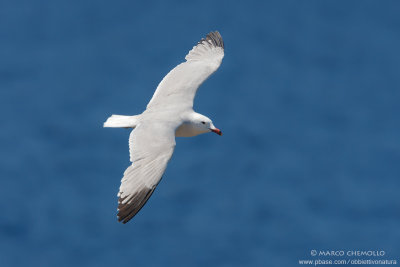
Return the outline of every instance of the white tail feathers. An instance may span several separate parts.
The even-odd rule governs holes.
[[[135,128],[137,123],[137,116],[132,116],[116,115],[112,115],[112,116],[108,118],[106,122],[104,123],[104,127],[110,127],[119,128],[117,127],[126,128]]]

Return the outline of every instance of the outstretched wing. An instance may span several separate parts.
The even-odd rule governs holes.
[[[122,179],[120,189],[118,195],[118,221],[125,223],[135,216],[148,200],[155,189],[161,178],[173,153],[175,145],[175,127],[165,123],[141,123],[131,132],[129,141],[130,153],[130,158],[132,165],[127,168]]]
[[[186,62],[182,63],[177,66],[166,75],[158,86],[152,98],[147,106],[147,109],[164,109],[170,106],[177,105],[185,109],[193,107],[193,101],[198,87],[212,74],[218,69],[224,56],[224,44],[221,36],[218,31],[210,33],[195,46],[193,48],[185,57]]]

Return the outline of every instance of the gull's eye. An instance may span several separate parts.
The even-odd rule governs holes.
[[[203,121],[200,123],[205,124],[205,122]]]

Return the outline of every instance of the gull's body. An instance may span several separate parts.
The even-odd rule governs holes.
[[[174,150],[175,144],[175,137],[187,137],[194,136],[211,131],[221,135],[221,131],[215,127],[210,119],[193,111],[193,101],[198,88],[209,76],[217,70],[221,63],[224,55],[224,46],[222,38],[218,32],[211,32],[194,47],[185,58],[186,62],[181,63],[168,73],[160,83],[157,88],[145,111],[141,115],[129,116],[113,115],[104,123],[104,127],[114,127],[133,128],[129,140],[130,160],[133,164],[127,168],[122,179],[119,193],[118,220],[125,223],[135,216],[147,201],[160,181]]]

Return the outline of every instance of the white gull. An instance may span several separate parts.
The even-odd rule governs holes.
[[[131,116],[113,115],[104,123],[104,127],[134,128],[129,137],[130,160],[132,163],[124,173],[118,195],[118,220],[126,223],[135,216],[151,196],[162,177],[175,148],[175,137],[189,137],[209,132],[213,132],[222,135],[221,131],[215,127],[209,118],[193,111],[193,101],[198,88],[206,79],[218,69],[224,56],[224,44],[221,36],[218,31],[210,33],[195,46],[185,57],[186,61],[178,65],[165,76],[158,86],[145,111],[141,115]]]

